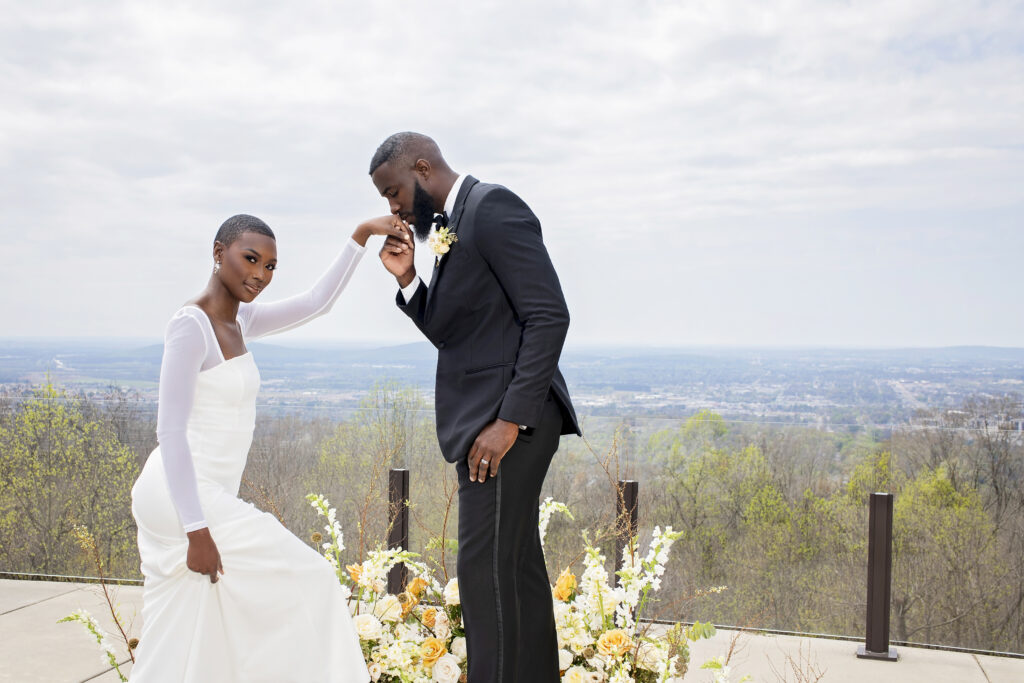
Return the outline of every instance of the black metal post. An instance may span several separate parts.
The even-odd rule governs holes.
[[[389,549],[399,548],[409,550],[409,469],[390,469],[389,474],[389,521],[388,544]],[[389,572],[388,581],[388,592],[398,596],[407,586],[408,571],[404,564],[398,564]]]
[[[616,552],[614,564],[617,568],[621,564],[623,552],[630,542],[638,533],[638,482],[634,480],[620,480],[617,487],[616,498],[616,522],[618,534],[616,541]],[[620,577],[616,576],[616,586],[619,582]]]
[[[888,493],[872,493],[869,505],[869,526],[867,592],[866,637],[865,645],[858,647],[857,657],[887,661],[898,661],[897,650],[889,646],[892,567],[892,537],[893,495]]]

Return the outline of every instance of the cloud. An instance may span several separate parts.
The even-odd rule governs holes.
[[[8,333],[158,336],[168,315],[206,282],[211,235],[224,217],[243,211],[265,217],[281,236],[282,269],[269,296],[284,296],[305,287],[360,218],[386,210],[365,176],[368,159],[381,139],[398,129],[423,130],[437,139],[456,168],[515,189],[538,213],[574,314],[573,339],[582,342],[887,344],[1018,343],[1024,336],[1024,322],[1006,318],[987,297],[1020,285],[1012,249],[1021,247],[1024,156],[1024,10],[1014,2],[915,2],[827,3],[789,2],[338,3],[103,3],[85,8],[59,3],[3,3],[0,35],[0,232],[7,264],[0,300]],[[390,306],[395,287],[369,254],[335,314],[292,335],[411,341],[417,334]],[[962,307],[922,308],[919,287]]]

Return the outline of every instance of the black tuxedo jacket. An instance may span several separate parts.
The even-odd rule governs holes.
[[[520,198],[503,186],[481,182],[467,175],[458,193],[448,226],[458,239],[435,267],[428,287],[422,283],[407,304],[400,291],[396,302],[438,350],[435,395],[437,434],[444,458],[453,463],[466,457],[479,432],[496,417],[531,428],[538,424],[546,398],[551,391],[559,403],[563,418],[562,434],[581,433],[558,362],[569,324],[569,315],[555,270],[543,242],[539,220]]]

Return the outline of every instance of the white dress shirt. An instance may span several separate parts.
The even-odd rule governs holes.
[[[454,205],[460,189],[465,179],[466,175],[459,175],[449,192],[446,198],[443,211],[451,218],[454,209]],[[401,289],[402,296],[407,304],[417,290],[421,281],[418,275],[406,287]]]

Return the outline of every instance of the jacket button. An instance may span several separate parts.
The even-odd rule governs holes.
[[[444,349],[446,345],[447,344],[443,341],[441,341],[440,343],[439,341],[438,348],[440,349]]]

